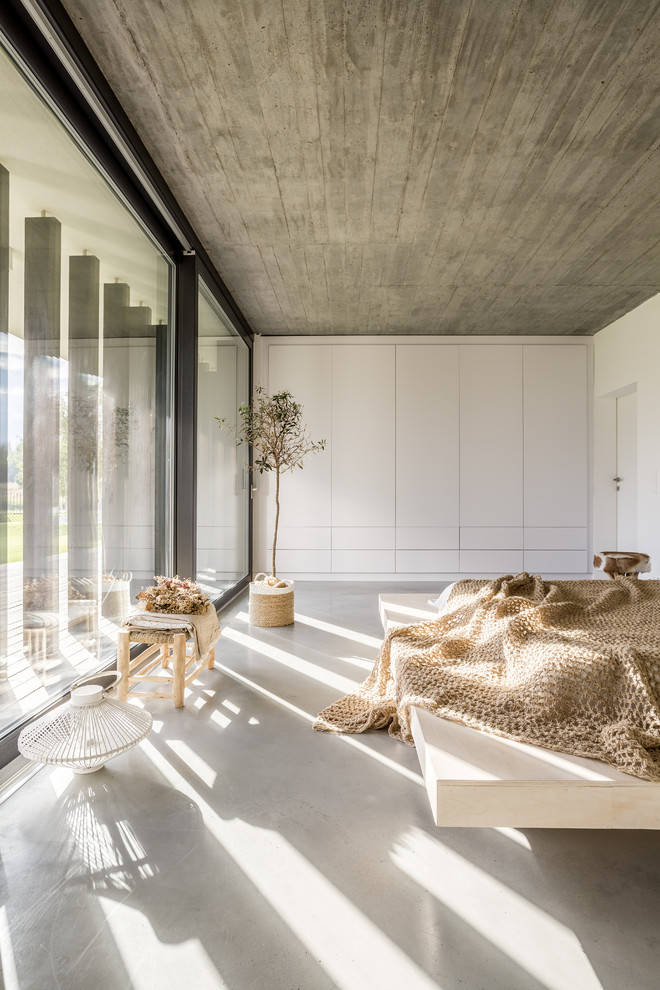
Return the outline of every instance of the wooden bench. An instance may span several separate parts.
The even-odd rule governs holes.
[[[436,716],[423,709],[414,707],[411,720],[413,736],[435,823],[440,826],[473,827],[504,827],[660,829],[660,784],[641,780],[596,760],[582,758],[504,739]],[[427,602],[431,595],[379,595],[379,609],[384,629],[436,617],[439,612]]]

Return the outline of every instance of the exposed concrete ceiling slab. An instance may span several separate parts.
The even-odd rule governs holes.
[[[645,0],[283,0],[64,0],[67,10],[255,331],[267,334],[592,334],[660,290],[660,3]]]

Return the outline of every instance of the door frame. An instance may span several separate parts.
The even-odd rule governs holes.
[[[594,396],[594,462],[593,484],[594,553],[598,553],[616,548],[617,530],[617,507],[616,486],[613,480],[617,473],[617,399],[629,393],[638,391],[638,384],[636,380],[612,391]]]

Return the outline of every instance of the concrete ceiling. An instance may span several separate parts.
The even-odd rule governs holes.
[[[63,0],[68,11],[253,328],[265,334],[592,334],[660,290],[660,2],[641,0],[246,0]]]

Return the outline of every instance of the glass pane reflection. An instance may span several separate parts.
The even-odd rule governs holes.
[[[170,335],[171,265],[8,56],[0,50],[0,463],[0,736],[66,691],[73,680],[106,665],[116,653],[117,628],[139,589],[171,565],[169,525]]]
[[[249,482],[247,467],[248,450],[244,446],[237,447],[229,434],[219,428],[215,417],[225,418],[230,424],[236,425],[238,407],[248,401],[249,349],[227,318],[204,282],[199,280],[198,327],[197,498],[197,579],[213,597],[217,597],[248,573],[248,516]]]

